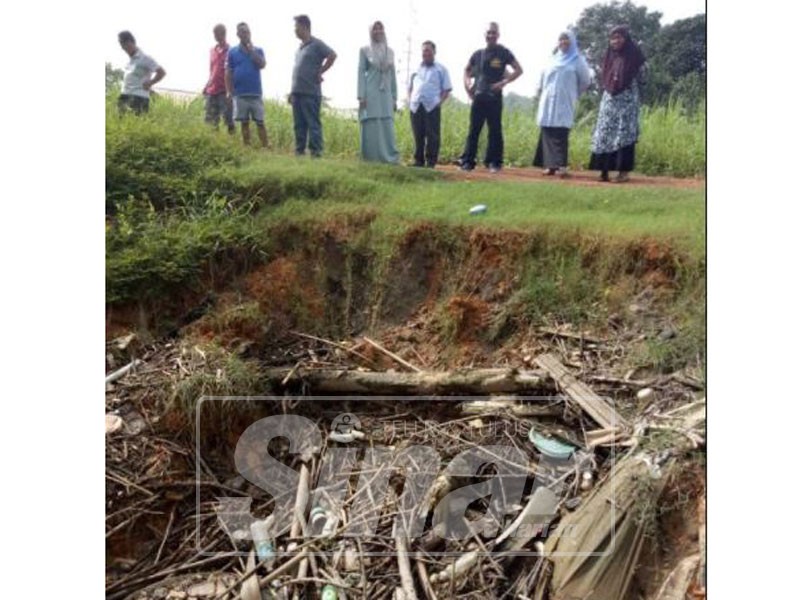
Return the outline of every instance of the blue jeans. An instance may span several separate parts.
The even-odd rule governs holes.
[[[321,96],[301,94],[292,94],[292,103],[295,138],[295,153],[302,156],[305,152],[307,142],[312,156],[318,157],[322,154],[323,144],[322,127],[320,118]]]

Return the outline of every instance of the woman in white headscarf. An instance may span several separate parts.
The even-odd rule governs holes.
[[[549,66],[543,73],[540,82],[537,121],[540,127],[540,136],[533,162],[534,166],[544,167],[544,174],[549,175],[557,174],[563,177],[567,175],[569,134],[574,122],[575,109],[579,97],[588,87],[591,81],[591,73],[584,57],[580,54],[574,33],[568,31],[560,34],[557,48]]]
[[[377,20],[370,28],[370,45],[361,48],[359,57],[358,82],[359,117],[361,132],[361,155],[364,160],[392,163],[399,162],[399,153],[397,149],[394,126],[394,114],[397,103],[397,85],[393,51],[388,47],[383,24]]]

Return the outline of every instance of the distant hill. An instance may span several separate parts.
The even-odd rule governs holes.
[[[536,105],[536,100],[532,97],[528,97],[517,94],[513,92],[504,94],[504,111],[516,111],[521,110],[532,114]],[[461,105],[466,106],[468,105],[452,95],[448,101],[448,103],[455,105]]]

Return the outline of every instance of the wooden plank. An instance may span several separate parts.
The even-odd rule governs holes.
[[[408,368],[413,371],[418,372],[422,372],[422,370],[405,360],[403,358],[388,350],[373,340],[366,336],[362,336],[362,339],[372,346],[385,354],[400,364]]]
[[[554,417],[561,416],[564,412],[562,403],[552,404],[543,402],[531,403],[522,403],[518,398],[506,396],[492,398],[488,400],[475,400],[464,403],[460,406],[462,413],[470,415],[482,415],[494,413],[510,413],[520,417],[550,416]]]
[[[535,358],[535,363],[550,374],[560,388],[573,400],[594,420],[604,429],[624,429],[628,427],[627,422],[601,397],[596,394],[587,386],[577,380],[553,354],[545,354]]]

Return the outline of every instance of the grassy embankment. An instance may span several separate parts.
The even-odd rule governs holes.
[[[663,107],[643,107],[640,120],[641,130],[640,142],[637,146],[637,171],[649,175],[671,175],[680,177],[703,176],[705,171],[706,120],[704,106],[690,115],[679,103]],[[534,113],[522,111],[504,111],[505,158],[508,165],[521,167],[530,165],[539,135]],[[357,120],[326,109],[322,117],[325,141],[325,155],[331,158],[357,158],[359,150],[359,130]],[[461,154],[469,123],[469,108],[464,105],[445,104],[442,119],[441,163],[453,163]],[[265,120],[273,149],[280,153],[291,153],[294,143],[291,109],[289,105],[270,101],[265,103]],[[151,113],[156,120],[174,127],[194,126],[203,119],[202,98],[188,104],[179,106],[168,100],[154,102]],[[596,116],[593,111],[579,118],[570,136],[570,166],[574,169],[586,168],[590,155],[590,139]],[[410,162],[413,156],[413,141],[408,110],[398,112],[395,120],[398,146],[403,161]],[[478,156],[482,156],[487,134],[483,131]]]
[[[641,355],[666,370],[702,356],[704,344],[704,194],[703,190],[624,186],[584,187],[542,183],[447,182],[434,172],[359,163],[356,159],[357,123],[326,116],[327,159],[313,162],[279,154],[291,150],[291,122],[286,108],[269,104],[267,119],[275,152],[242,149],[239,139],[205,129],[197,106],[179,107],[160,101],[147,119],[107,117],[107,301],[110,307],[162,303],[165,299],[218,286],[280,256],[301,252],[318,263],[326,261],[322,241],[332,236],[346,271],[345,284],[375,287],[366,301],[380,303],[388,294],[379,287],[397,277],[412,238],[424,237],[425,252],[442,258],[443,271],[456,275],[474,250],[473,232],[478,228],[508,256],[511,293],[503,302],[512,318],[486,335],[500,336],[515,328],[561,320],[599,328],[611,314],[623,311],[649,284],[646,278],[658,270],[667,280],[661,316],[675,324],[681,335],[665,341],[646,340]],[[644,114],[640,153],[642,170],[662,174],[691,175],[704,172],[704,122],[685,119],[676,108]],[[507,139],[509,161],[526,162],[536,136],[530,116],[510,115]],[[466,118],[445,115],[445,153],[452,155],[461,142]],[[571,150],[579,157],[588,145],[586,130],[576,130]],[[440,298],[465,287],[466,277],[446,279]],[[411,138],[404,117],[398,120],[398,135],[405,155]],[[318,332],[337,334],[336,315],[326,313],[326,325],[316,324]],[[488,215],[470,218],[468,208],[478,202],[489,205]],[[358,292],[348,288],[348,304]]]

